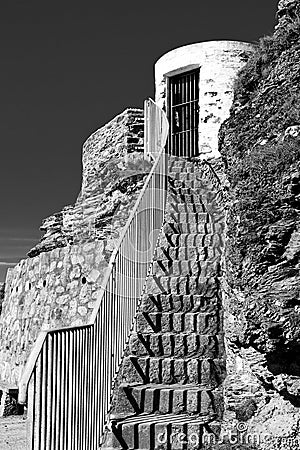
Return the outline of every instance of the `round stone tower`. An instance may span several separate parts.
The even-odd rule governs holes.
[[[244,65],[255,48],[254,44],[235,41],[211,41],[188,45],[175,49],[162,56],[155,65],[156,101],[167,113],[170,125],[170,132],[168,142],[168,152],[177,156],[207,158],[220,156],[218,150],[218,132],[221,124],[228,116],[233,100],[233,91],[234,81],[239,71]]]

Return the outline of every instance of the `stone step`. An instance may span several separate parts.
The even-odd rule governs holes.
[[[181,176],[174,174],[169,174],[169,185],[171,190],[175,190],[188,188],[187,189],[197,190],[198,194],[209,192],[214,192],[215,190],[213,183],[204,179],[197,175],[186,173]]]
[[[222,382],[226,375],[226,368],[225,359],[221,358],[201,358],[197,357],[191,358],[169,357],[151,357],[125,356],[121,368],[121,377],[122,381],[131,384],[147,384],[151,383],[172,385],[173,384],[197,384],[202,387],[211,390],[217,388]]]
[[[206,179],[204,182],[202,175],[197,171],[185,170],[178,171],[180,170],[173,170],[173,168],[169,171],[169,175],[173,178],[177,180],[191,181],[198,180],[202,181],[202,183],[207,183]]]
[[[173,413],[178,414],[186,413],[191,414],[191,419],[196,414],[207,415],[218,414],[215,406],[219,404],[220,390],[211,391],[196,385],[183,385],[177,384],[171,385],[147,384],[129,385],[124,383],[118,386],[116,395],[115,395],[110,415],[110,420],[118,420],[144,413],[150,414],[154,413],[162,415]]]
[[[187,163],[181,162],[178,163],[176,162],[169,164],[169,173],[173,174],[178,173],[186,172],[189,173],[195,173],[199,174],[199,170],[198,166],[193,163],[185,164]]]
[[[179,312],[175,313],[161,312],[150,313],[142,312],[137,314],[136,321],[136,329],[137,333],[171,333],[169,332],[178,333],[188,333],[211,334],[216,334],[222,331],[221,326],[222,312],[217,310],[209,313],[189,312]]]
[[[218,284],[217,277],[219,273],[218,272],[214,272],[212,267],[212,270],[207,270],[205,274],[198,276],[159,276],[153,275],[148,277],[145,287],[145,293],[154,295],[161,294],[184,294],[182,295],[193,293],[199,295],[206,295],[208,286],[210,290],[213,283]],[[211,276],[206,276],[207,273]]]
[[[169,185],[168,189],[170,194],[172,194],[176,196],[183,196],[190,195],[194,196],[199,197],[199,193],[194,189],[190,187],[186,187],[181,185],[179,186],[175,186]]]
[[[211,291],[207,292],[208,296],[193,295],[195,294],[185,295],[178,295],[174,294],[166,295],[158,295],[146,294],[142,296],[141,309],[144,313],[157,312],[170,312],[174,313],[179,312],[183,313],[194,312],[205,312],[209,313],[215,311],[221,307],[221,301],[218,296],[215,282],[212,287]]]
[[[163,248],[174,247],[209,247],[222,248],[224,244],[223,243],[223,236],[216,225],[216,230],[212,232],[206,234],[188,233],[179,233],[165,234],[164,232],[160,235],[158,246]]]
[[[153,262],[152,267],[152,272],[156,277],[161,276],[184,276],[188,275],[193,276],[203,276],[201,277],[209,276],[207,277],[214,276],[220,272],[220,262],[217,260],[197,260],[196,258],[188,260],[157,260]]]
[[[192,194],[182,194],[178,193],[178,195],[173,189],[172,192],[169,192],[167,202],[171,203],[182,204],[180,205],[187,204],[193,204],[198,208],[202,207],[201,206],[205,207],[204,203],[201,196],[194,193]]]
[[[220,251],[213,247],[201,247],[191,246],[189,247],[157,247],[155,257],[156,260],[187,261],[187,260],[196,259],[200,261],[204,261],[209,260],[210,262],[220,260]]]
[[[194,222],[188,223],[166,222],[163,227],[163,232],[166,234],[208,234],[211,229],[212,228],[210,223],[200,223]]]
[[[142,414],[137,417],[131,418],[121,421],[114,421],[112,425],[112,431],[107,432],[105,441],[100,448],[103,450],[194,450],[200,448],[212,448],[211,446],[218,442],[218,437],[220,433],[220,423],[215,419],[215,415],[197,415],[191,417],[188,413],[182,414],[166,414],[162,419],[160,415],[154,414]]]
[[[210,222],[210,218],[209,214],[205,212],[185,213],[174,213],[176,212],[168,213],[168,211],[165,215],[165,221],[168,223],[173,223],[173,222],[182,224],[185,223],[208,223]]]
[[[141,357],[151,356],[152,357],[185,357],[212,358],[212,359],[220,357],[224,354],[224,337],[222,333],[218,334],[178,333],[140,333],[132,332],[129,339],[128,351],[131,355]],[[211,327],[215,330],[215,324]]]
[[[207,212],[206,211],[204,204],[186,203],[180,203],[173,199],[172,200],[170,199],[166,206],[166,212],[169,213],[198,213],[196,212],[201,213]]]

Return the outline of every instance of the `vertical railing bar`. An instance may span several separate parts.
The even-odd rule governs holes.
[[[34,429],[34,449],[39,449],[40,447],[41,424],[41,406],[42,408],[41,401],[41,353],[38,358],[35,370],[34,377],[34,394],[35,400]]]
[[[83,427],[82,422],[83,400],[83,389],[82,385],[83,379],[83,362],[82,357],[83,357],[82,353],[83,337],[83,330],[81,327],[78,331],[78,368],[79,372],[78,383],[78,396],[77,419],[77,425],[78,429],[77,438],[77,445],[78,449],[82,449],[82,429]]]
[[[72,443],[74,438],[73,435],[73,417],[74,411],[73,413],[74,405],[74,383],[75,385],[74,374],[75,369],[74,362],[74,356],[73,352],[74,346],[74,332],[72,329],[69,334],[69,352],[68,350],[69,355],[68,378],[68,406],[69,404],[68,413],[68,418],[67,431],[68,437],[66,449],[71,450],[72,448]]]
[[[65,417],[64,410],[64,405],[65,401],[64,396],[65,388],[64,383],[65,385],[65,378],[64,374],[65,364],[65,335],[64,331],[59,333],[60,337],[60,382],[59,380],[60,391],[59,412],[59,449],[64,448],[64,433],[65,435],[64,424]]]
[[[100,382],[99,369],[100,365],[99,364],[100,357],[99,356],[99,330],[100,312],[98,312],[95,323],[95,341],[96,345],[95,360],[95,387],[96,385],[95,394],[95,423],[94,421],[95,427],[94,431],[95,435],[95,443],[96,443],[95,447],[97,450],[100,443],[100,417],[99,404],[100,390],[99,386]]]
[[[46,421],[47,401],[46,403],[47,395],[47,387],[46,383],[47,379],[47,371],[48,367],[47,360],[48,345],[48,341],[46,338],[45,344],[42,349],[40,357],[41,361],[40,366],[41,364],[40,373],[40,430],[40,447],[45,448],[46,436]]]
[[[78,344],[79,336],[79,330],[75,328],[73,339],[74,339],[73,358],[73,364],[75,371],[74,384],[73,388],[74,398],[74,406],[72,412],[72,422],[73,436],[71,448],[73,450],[77,450],[78,442],[78,420],[79,402],[78,397],[79,399],[79,372],[80,374],[79,365],[79,342]]]
[[[52,379],[53,357],[53,338],[52,334],[48,334],[47,339],[47,344],[48,342],[47,348],[48,352],[47,361],[47,395],[46,418],[46,439],[45,450],[51,450],[51,425],[52,409],[53,405],[52,401],[53,391]]]

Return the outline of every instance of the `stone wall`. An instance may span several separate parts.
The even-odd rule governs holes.
[[[162,107],[167,108],[167,77],[198,67],[200,68],[199,92],[199,145],[200,155],[211,157],[219,157],[218,146],[218,132],[223,121],[228,118],[231,105],[233,101],[233,91],[234,81],[239,70],[243,67],[249,56],[254,50],[254,45],[249,43],[230,41],[214,41],[194,44],[175,49],[161,57],[157,62],[155,66],[156,90],[156,102]]]
[[[31,349],[42,327],[53,328],[87,323],[93,309],[112,252],[147,176],[151,168],[151,164],[143,159],[143,111],[130,109],[125,111],[102,128],[98,130],[86,141],[83,151],[83,180],[82,189],[75,205],[67,207],[44,221],[42,228],[46,232],[41,242],[30,253],[30,258],[23,260],[13,268],[8,270],[0,320],[0,381],[12,385],[16,385]]]

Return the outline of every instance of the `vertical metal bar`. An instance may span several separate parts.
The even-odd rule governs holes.
[[[59,332],[60,340],[60,373],[59,388],[60,386],[59,393],[59,398],[60,400],[58,405],[59,411],[59,435],[58,433],[59,449],[64,448],[64,432],[65,434],[64,425],[64,405],[65,401],[64,397],[65,385],[65,372],[64,374],[65,366],[65,332]]]
[[[183,74],[182,78],[183,90],[184,88],[183,94],[183,98],[182,115],[182,127],[183,143],[182,152],[182,156],[185,156],[186,133],[185,132],[185,77]]]
[[[79,402],[79,376],[80,372],[79,367],[79,331],[77,328],[74,332],[73,339],[74,341],[73,354],[74,378],[74,385],[73,390],[74,400],[74,404],[72,412],[72,427],[73,431],[72,436],[72,441],[71,450],[77,450],[78,446],[78,431],[79,427],[78,424]]]
[[[36,365],[34,373],[34,400],[35,398],[34,405],[34,444],[33,446],[34,450],[40,449],[41,447],[40,442],[41,444],[40,436],[41,438],[41,407],[42,409],[41,394],[42,383],[41,376],[42,376],[41,369],[41,355],[39,355]]]
[[[83,345],[83,341],[84,337],[82,327],[78,331],[78,367],[79,371],[78,386],[78,410],[77,415],[78,437],[78,449],[83,449],[83,441],[82,437],[83,431],[82,417],[83,413],[83,378],[84,380],[83,371],[84,371],[83,364],[84,364],[83,359],[83,350],[82,352]]]
[[[76,368],[75,370],[74,351],[74,331],[70,330],[68,334],[69,347],[68,350],[69,357],[68,366],[68,373],[67,377],[68,379],[67,402],[69,406],[67,414],[67,432],[68,438],[66,444],[66,450],[72,450],[73,432],[73,423],[74,411],[73,413],[74,405],[74,392],[75,378],[75,374]]]
[[[53,338],[52,334],[48,334],[47,339],[47,348],[48,352],[47,359],[47,395],[46,418],[46,444],[45,448],[51,450],[51,421],[53,405],[53,386],[52,382],[53,380],[52,376],[53,366]]]
[[[194,100],[195,98],[194,105],[194,155],[196,156],[198,153],[197,148],[198,150],[198,132],[199,134],[198,125],[198,84],[197,75],[195,72],[194,77]]]
[[[64,448],[66,449],[68,448],[69,434],[69,419],[70,421],[69,412],[69,408],[70,402],[68,401],[69,395],[70,373],[70,335],[69,331],[64,331],[64,357],[63,362],[64,372],[63,370],[64,376],[63,390],[64,406],[63,411],[64,419],[63,423],[64,435]]]
[[[95,415],[94,426],[95,446],[96,450],[100,444],[100,413],[99,408],[100,394],[101,384],[100,386],[99,366],[100,368],[99,362],[100,358],[99,347],[99,324],[100,310],[96,318],[94,329],[95,327],[95,396],[94,394],[95,402]]]
[[[47,360],[47,338],[41,351],[40,358],[40,377],[41,381],[40,390],[40,410],[39,414],[40,418],[40,446],[45,449],[46,435],[46,425],[47,391],[47,371],[48,367]]]
[[[28,387],[27,396],[27,409],[26,432],[26,447],[30,450],[35,450],[34,447],[34,441],[35,423],[34,419],[35,415],[35,398],[34,373],[33,373],[30,379]]]
[[[52,380],[52,394],[51,417],[51,428],[50,437],[51,435],[50,447],[51,449],[55,449],[56,430],[56,415],[57,393],[57,382],[56,378],[57,374],[57,333],[53,333],[52,338],[52,345],[53,349],[52,353],[53,363],[51,376]]]

